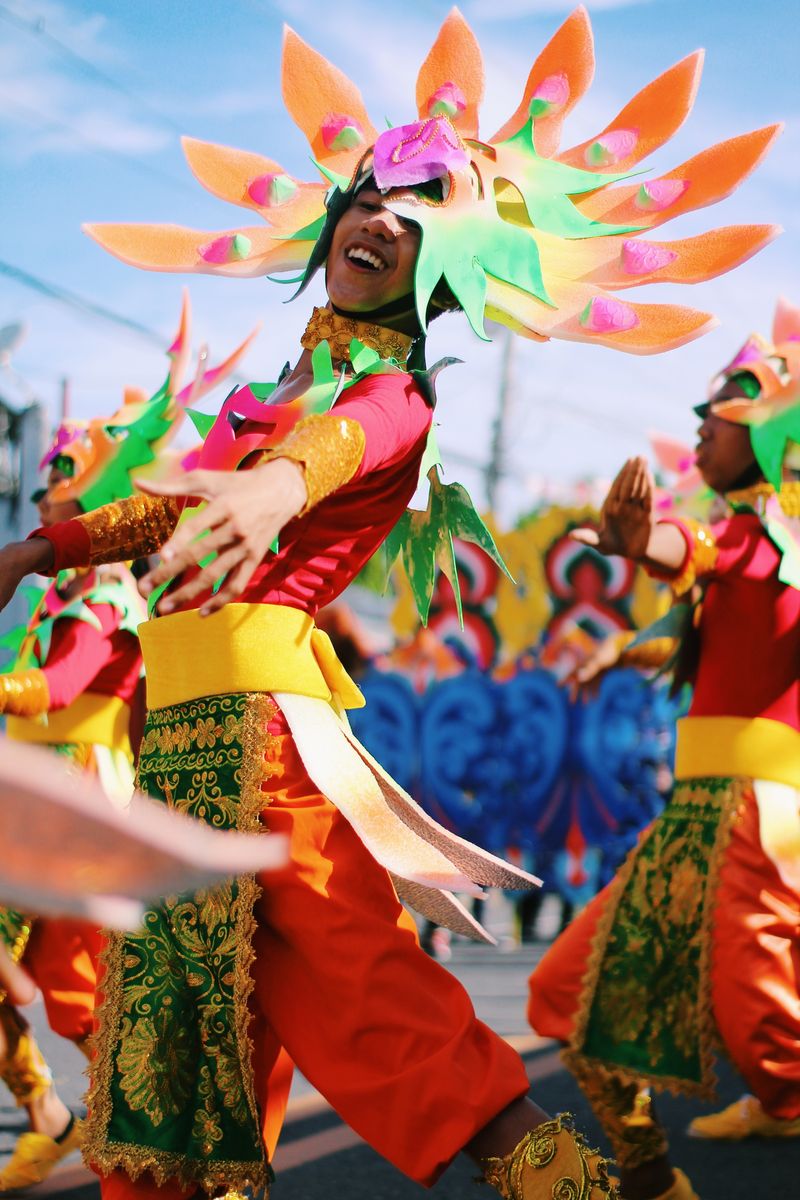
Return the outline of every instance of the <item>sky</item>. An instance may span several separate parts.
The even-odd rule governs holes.
[[[282,106],[279,83],[281,31],[284,21],[347,73],[359,87],[376,124],[412,121],[415,75],[451,5],[436,0],[135,0],[0,0],[0,325],[24,321],[26,333],[11,366],[56,417],[61,379],[69,378],[74,416],[113,412],[127,384],[155,391],[165,372],[164,352],[176,327],[183,283],[191,286],[196,341],[219,359],[260,322],[261,331],[241,370],[251,379],[272,380],[294,351],[308,315],[306,300],[285,304],[287,290],[265,280],[237,280],[140,272],[108,256],[79,230],[83,220],[168,221],[211,230],[235,226],[242,212],[207,194],[190,173],[180,149],[180,133],[264,153],[299,177],[314,177],[305,140]],[[648,170],[665,172],[716,141],[781,119],[787,128],[764,163],[729,199],[666,225],[663,238],[682,237],[724,224],[776,221],[786,232],[737,272],[692,288],[667,285],[625,293],[633,299],[677,301],[716,313],[721,326],[690,345],[662,356],[634,357],[594,345],[513,342],[503,478],[496,506],[505,525],[544,496],[560,497],[575,479],[611,476],[626,457],[646,451],[650,429],[693,441],[692,405],[753,328],[768,334],[778,294],[800,303],[800,101],[796,79],[800,34],[783,0],[600,0],[590,5],[598,64],[593,87],[566,122],[563,146],[578,143],[600,130],[643,85],[698,46],[706,49],[705,71],[694,110],[680,132],[648,162]],[[452,353],[465,361],[441,375],[437,416],[448,479],[466,483],[480,507],[485,503],[484,467],[491,439],[505,335],[498,330],[489,346],[470,333],[462,316],[447,316],[433,326],[429,359]],[[487,81],[481,128],[491,134],[517,106],[532,61],[574,5],[561,0],[464,0],[461,8],[483,47]],[[80,310],[23,282],[20,272],[40,286],[79,297],[90,308]]]

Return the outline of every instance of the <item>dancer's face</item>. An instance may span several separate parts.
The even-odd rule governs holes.
[[[51,497],[56,485],[69,477],[56,467],[51,467],[47,480],[47,489],[37,503],[42,527],[48,527],[63,521],[69,520],[81,515],[83,511],[77,501],[70,501],[52,502]]]
[[[365,186],[339,220],[335,228],[326,267],[326,285],[329,298],[335,307],[345,311],[367,313],[390,303],[412,292],[421,234],[418,226],[397,216],[385,207],[385,197],[373,187]]]
[[[748,427],[725,419],[714,413],[714,404],[722,400],[745,397],[746,393],[738,383],[729,381],[713,397],[699,429],[699,441],[696,447],[696,458],[697,466],[706,484],[721,495],[730,490],[756,465]]]

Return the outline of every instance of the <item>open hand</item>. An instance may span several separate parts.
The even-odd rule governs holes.
[[[617,633],[612,633],[597,644],[592,653],[580,664],[575,667],[564,680],[564,685],[568,688],[571,700],[575,701],[581,692],[590,695],[595,694],[604,675],[611,669],[618,665],[624,648],[624,644]]]
[[[161,550],[159,564],[140,580],[140,591],[146,596],[159,585],[176,577],[214,552],[216,557],[185,583],[163,597],[157,605],[157,612],[166,614],[182,606],[210,588],[223,576],[224,581],[218,592],[204,602],[199,615],[207,616],[242,593],[283,527],[303,510],[307,495],[302,468],[289,459],[276,459],[250,470],[235,472],[201,470],[189,471],[170,483],[136,482],[141,490],[161,495],[198,497],[208,502],[203,510],[181,524]]]
[[[653,511],[653,480],[645,459],[639,457],[628,460],[615,478],[602,506],[599,530],[583,528],[571,531],[572,538],[596,549],[604,555],[618,555],[636,560],[645,558],[654,524]]]

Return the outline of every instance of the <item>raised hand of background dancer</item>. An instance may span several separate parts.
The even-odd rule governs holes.
[[[164,615],[188,603],[213,586],[224,575],[224,583],[216,594],[206,600],[199,611],[201,616],[209,615],[242,593],[283,527],[303,510],[308,498],[302,468],[289,459],[276,459],[250,470],[235,472],[196,470],[185,473],[173,482],[156,484],[137,480],[137,486],[151,494],[198,497],[208,502],[206,507],[180,525],[167,543],[161,548],[159,564],[140,580],[140,590],[145,596],[162,583],[178,576],[210,553],[216,552],[215,559],[159,601],[156,610]]]
[[[10,602],[23,579],[29,573],[42,572],[47,573],[53,564],[53,551],[50,542],[42,538],[34,538],[23,542],[12,543],[0,548],[0,612]]]
[[[571,531],[572,538],[596,549],[604,555],[618,555],[634,559],[645,558],[653,527],[653,481],[645,459],[638,457],[628,460],[615,478],[603,503],[600,515],[599,529],[581,528]]]
[[[588,695],[595,694],[604,675],[619,664],[623,650],[623,646],[618,635],[614,633],[608,636],[598,643],[590,655],[564,678],[563,684],[568,690],[571,700],[575,702],[579,693],[584,692]]]

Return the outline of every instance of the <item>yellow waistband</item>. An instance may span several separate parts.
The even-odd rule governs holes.
[[[203,696],[247,692],[286,692],[336,702],[345,708],[363,707],[364,698],[339,661],[328,636],[316,628],[311,617],[295,609],[276,605],[232,603],[203,619],[194,610],[154,619],[137,627],[145,663],[148,707],[152,709],[178,704]]]
[[[36,718],[8,716],[6,730],[8,737],[14,740],[41,744],[78,743],[100,745],[120,750],[131,756],[129,736],[130,708],[121,698],[88,692],[81,695],[67,707],[47,713],[46,722]]]
[[[675,773],[677,779],[711,775],[747,777],[774,781],[800,789],[800,732],[781,722],[765,718],[711,717],[687,717],[678,721]]]

